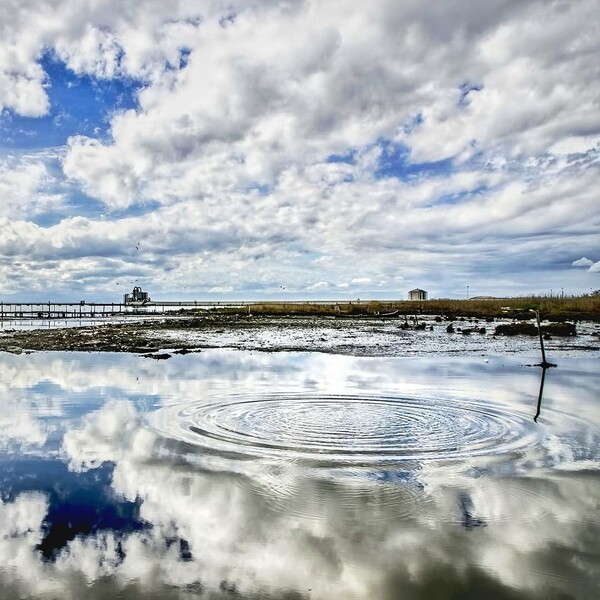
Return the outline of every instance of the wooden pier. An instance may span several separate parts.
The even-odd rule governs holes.
[[[245,303],[234,302],[169,301],[159,302],[150,301],[146,302],[115,303],[99,302],[54,302],[50,301],[45,303],[35,302],[0,302],[0,320],[28,319],[81,319],[119,317],[144,314],[152,315],[157,314],[163,314],[168,310],[182,308],[224,306],[239,306]]]
[[[33,302],[0,302],[0,320],[29,319],[75,319],[117,316],[127,314],[126,305],[117,303],[89,303],[85,302],[75,303],[69,303],[49,302],[45,303]]]
[[[41,319],[45,320],[64,319],[88,319],[135,316],[145,315],[152,316],[164,314],[172,310],[191,308],[209,309],[221,307],[226,308],[247,308],[251,310],[252,306],[264,303],[264,301],[158,301],[109,303],[105,302],[55,302],[49,301],[44,303],[40,302],[0,302],[0,321]],[[290,300],[267,301],[271,304],[319,304],[328,303],[323,301]],[[332,301],[331,304],[338,304],[340,301]]]

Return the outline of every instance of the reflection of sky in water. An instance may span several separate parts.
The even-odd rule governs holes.
[[[540,416],[534,424],[540,372],[516,358],[483,359],[361,358],[318,354],[260,353],[209,351],[159,362],[128,355],[61,353],[1,356],[0,409],[0,585],[3,597],[83,597],[112,595],[170,597],[327,598],[462,598],[468,591],[487,598],[596,597],[600,580],[600,414],[596,360],[565,360],[547,373]]]

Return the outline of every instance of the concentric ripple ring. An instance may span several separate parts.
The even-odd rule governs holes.
[[[528,416],[510,411],[505,407],[463,398],[436,399],[362,395],[358,396],[346,395],[332,396],[296,394],[273,394],[245,397],[233,396],[169,407],[156,413],[154,424],[161,434],[214,451],[232,452],[247,456],[279,457],[348,463],[406,460],[448,459],[512,452],[534,443],[538,435]]]

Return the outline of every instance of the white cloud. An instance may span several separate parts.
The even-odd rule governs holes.
[[[74,72],[80,74],[91,74],[99,78],[110,78],[115,76],[119,69],[119,57],[121,50],[114,33],[98,28],[89,23],[76,41],[61,38],[57,40],[55,48],[57,56]]]
[[[589,272],[593,272],[595,273],[600,272],[600,261],[598,261],[590,266],[588,270]]]
[[[195,197],[216,183],[221,193],[230,186],[254,180],[271,185],[290,161],[310,165],[334,153],[375,142],[380,136],[391,137],[418,112],[425,121],[406,135],[398,133],[396,138],[408,143],[415,161],[436,160],[461,154],[475,140],[474,151],[500,153],[512,158],[542,154],[568,134],[570,141],[587,120],[592,127],[594,87],[584,85],[580,73],[592,73],[596,66],[588,51],[595,42],[592,37],[580,37],[576,25],[594,10],[592,1],[564,13],[548,11],[539,3],[527,9],[509,10],[496,3],[477,12],[457,27],[466,29],[463,43],[445,35],[437,20],[454,20],[457,16],[451,4],[440,5],[434,13],[414,11],[397,4],[384,3],[365,17],[361,3],[346,1],[341,12],[324,5],[298,4],[298,10],[289,12],[263,5],[259,11],[242,12],[231,26],[223,29],[215,19],[204,22],[186,36],[191,52],[186,68],[162,73],[140,93],[141,110],[117,115],[112,122],[113,143],[105,146],[83,138],[73,138],[65,165],[68,174],[81,180],[97,196],[113,206],[116,187],[123,187],[124,203],[149,195],[164,201],[183,170],[190,184],[177,192]],[[557,36],[578,42],[562,61],[560,84],[539,65],[552,59],[538,49],[552,47]],[[470,93],[468,103],[459,104],[459,85],[466,79],[476,80],[484,88]],[[522,52],[497,52],[509,39],[521,40]],[[531,41],[528,24],[542,18],[546,24]],[[599,140],[585,133],[587,150]],[[230,176],[223,182],[223,159]],[[164,38],[153,32],[159,49]],[[227,154],[244,158],[228,163]],[[430,69],[436,73],[435,85],[429,78]],[[98,165],[107,165],[105,174],[98,173]],[[216,170],[212,157],[221,156]],[[76,159],[85,152],[86,162]]]
[[[575,266],[589,267],[593,265],[594,263],[595,262],[585,257],[581,257],[583,258],[573,261],[572,265]]]
[[[21,161],[16,164],[12,161],[0,161],[0,196],[2,200],[0,207],[0,218],[4,217],[18,220],[31,218],[46,211],[51,212],[61,208],[63,197],[59,194],[49,193],[45,190],[54,183],[54,178],[49,172],[43,161]]]
[[[124,161],[120,159],[120,150],[104,146],[96,140],[88,138],[76,137],[70,139],[68,146],[69,150],[63,162],[63,169],[66,176],[80,183],[83,191],[89,195],[102,198],[105,204],[111,209],[125,208],[134,202],[138,196],[137,189],[138,182],[129,165]],[[80,177],[85,172],[86,178]]]

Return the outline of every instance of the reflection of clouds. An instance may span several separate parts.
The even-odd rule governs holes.
[[[330,394],[379,391],[402,396],[474,398],[493,401],[515,412],[534,414],[539,370],[513,367],[518,361],[440,360],[379,359],[307,354],[252,354],[223,351],[176,357],[159,363],[128,355],[32,355],[29,368],[12,371],[19,405],[2,412],[29,415],[32,429],[45,427],[45,417],[67,415],[75,401],[82,416],[64,434],[60,449],[74,471],[87,470],[107,461],[115,464],[111,486],[119,497],[141,501],[140,515],[152,528],[123,535],[105,531],[68,542],[55,563],[43,564],[34,550],[48,506],[43,496],[20,495],[13,503],[0,505],[0,577],[25,596],[50,589],[65,598],[77,598],[81,582],[156,591],[171,586],[186,589],[234,587],[241,593],[267,598],[291,590],[315,598],[395,598],[402,587],[409,598],[417,597],[425,585],[453,574],[453,581],[489,577],[491,586],[505,586],[533,597],[546,597],[548,588],[577,597],[592,597],[598,551],[600,485],[595,473],[556,473],[556,461],[562,470],[583,466],[598,471],[597,462],[582,462],[598,444],[593,429],[599,422],[592,386],[576,388],[576,371],[556,369],[548,375],[541,431],[549,432],[541,444],[507,460],[482,457],[456,464],[425,463],[410,466],[412,480],[391,477],[383,483],[378,473],[359,471],[332,475],[289,462],[232,461],[164,440],[146,427],[145,398],[154,398],[150,407],[202,400],[206,397],[280,390]],[[468,497],[471,515],[488,526],[466,528],[459,502]],[[560,553],[573,555],[568,564],[556,563],[571,580],[547,579]],[[43,383],[50,380],[55,388],[51,396],[63,399],[40,410],[38,398],[44,398]],[[552,432],[570,431],[580,426],[579,449]],[[574,390],[588,429],[572,415]],[[7,357],[11,369],[20,357]],[[535,468],[553,468],[538,475]]]
[[[548,573],[561,548],[576,548],[579,555],[594,551],[593,539],[586,542],[583,527],[594,520],[598,485],[590,479],[555,479],[530,485],[514,481],[484,482],[463,490],[468,481],[454,482],[456,487],[439,488],[435,504],[417,518],[381,521],[362,520],[361,497],[355,498],[353,521],[345,521],[334,507],[346,505],[342,483],[321,491],[323,509],[318,518],[289,517],[266,510],[263,499],[228,475],[208,477],[199,471],[169,462],[155,463],[124,458],[113,483],[117,492],[143,495],[143,517],[153,524],[153,530],[132,534],[121,540],[109,532],[75,540],[62,552],[55,564],[41,565],[31,548],[40,540],[40,527],[46,507],[42,496],[20,496],[14,504],[0,506],[1,521],[15,524],[1,531],[0,551],[5,565],[18,575],[20,593],[39,593],[48,587],[26,574],[48,577],[55,592],[66,598],[78,598],[81,577],[90,586],[102,578],[118,588],[135,584],[141,593],[166,586],[219,588],[224,582],[241,593],[280,597],[281,590],[309,591],[312,598],[352,597],[363,598],[396,598],[387,588],[391,581],[414,590],[408,597],[418,597],[419,586],[449,571],[459,578],[476,569],[501,585],[541,598],[548,593]],[[593,564],[576,559],[563,570],[579,581],[557,581],[549,587],[582,598],[593,589]],[[486,528],[468,532],[458,524],[455,489],[471,494],[476,515],[491,520]],[[192,560],[182,560],[181,546],[168,541],[178,538],[188,541]],[[514,517],[496,524],[493,520],[494,510],[500,514],[510,510]],[[578,501],[564,512],[560,501],[574,493]],[[542,510],[535,509],[535,501],[543,492],[546,502]]]
[[[341,583],[336,576],[339,561],[334,540],[329,539],[321,524],[306,528],[296,519],[286,519],[266,512],[261,498],[240,486],[229,476],[211,477],[190,471],[173,469],[173,465],[167,465],[132,469],[133,464],[123,463],[115,472],[115,488],[126,495],[141,494],[144,501],[141,508],[141,516],[154,524],[153,543],[155,551],[160,550],[162,540],[176,533],[189,542],[194,560],[181,565],[172,554],[165,557],[162,552],[148,558],[150,562],[159,561],[153,568],[164,572],[168,582],[177,585],[191,584],[198,576],[207,587],[217,588],[222,580],[233,581],[241,592],[256,592],[256,588],[305,590],[311,581],[334,578],[337,586]],[[162,564],[166,557],[174,563]]]
[[[208,475],[181,462],[177,456],[158,458],[162,453],[152,434],[140,426],[140,416],[129,402],[109,404],[86,418],[82,428],[65,434],[63,450],[68,454],[72,465],[91,468],[104,461],[116,462],[112,485],[118,494],[130,500],[141,499],[140,518],[152,524],[152,531],[128,536],[121,545],[126,558],[117,564],[115,542],[78,541],[71,545],[61,560],[61,564],[75,565],[80,557],[85,557],[85,565],[96,564],[88,557],[96,551],[96,561],[104,567],[114,564],[113,574],[150,585],[157,579],[164,584],[181,586],[190,585],[200,579],[203,585],[218,589],[223,580],[236,582],[238,588],[253,591],[253,582],[260,581],[262,586],[276,590],[282,588],[302,589],[306,581],[324,573],[322,551],[318,549],[310,555],[310,543],[314,534],[297,529],[292,523],[275,515],[266,519],[264,500],[248,488],[237,484],[237,478],[227,474]],[[166,543],[174,538],[185,539],[189,544],[195,560],[182,562],[178,545]],[[287,528],[276,528],[273,519],[289,523]],[[302,555],[304,559],[300,565],[296,557]]]
[[[23,405],[17,401],[13,400],[6,404],[4,404],[0,416],[0,449],[5,448],[15,441],[20,445],[21,451],[25,451],[29,447],[33,446],[38,447],[44,445],[47,439],[48,433],[47,429],[43,424],[32,417],[28,414],[23,412]]]
[[[2,355],[1,359],[3,367],[3,383],[0,383],[0,391],[20,389],[27,390],[29,394],[38,392],[38,397],[52,398],[56,404],[55,408],[57,416],[62,414],[65,406],[84,394],[88,399],[96,393],[104,398],[118,390],[120,394],[125,390],[135,390],[137,381],[145,376],[144,363],[136,356],[95,353],[34,353],[26,356]],[[149,372],[151,365],[146,365]]]
[[[310,390],[326,394],[362,391],[389,392],[400,396],[420,392],[435,397],[453,395],[497,402],[534,415],[539,380],[539,369],[522,367],[526,359],[505,357],[484,362],[484,358],[371,358],[312,353],[269,353],[217,350],[175,357],[168,361],[155,361],[128,354],[68,353],[37,353],[25,357],[2,354],[3,378],[0,387],[2,397],[24,389],[29,397],[35,392],[37,416],[61,416],[69,405],[88,403],[93,398],[98,402],[127,398],[141,401],[147,399],[163,404],[199,401],[207,395],[253,393],[269,390]],[[600,423],[600,407],[588,401],[597,391],[596,359],[578,359],[575,367],[569,362],[547,374],[542,417],[547,407],[568,414],[579,414],[587,422]]]
[[[506,413],[528,421],[534,416],[540,369],[522,367],[522,359],[505,357],[487,362],[480,358],[455,359],[387,358],[366,358],[312,353],[250,353],[224,350],[175,357],[168,361],[155,361],[131,355],[81,353],[63,354],[47,353],[25,356],[2,355],[3,377],[0,386],[0,447],[16,443],[23,447],[44,445],[52,431],[58,440],[61,431],[80,420],[81,415],[110,402],[130,401],[147,411],[157,406],[200,403],[207,398],[285,393],[336,395],[387,394],[393,397],[456,401],[457,407],[465,399],[492,404]],[[600,424],[600,406],[593,401],[599,382],[594,374],[595,360],[563,364],[547,374],[541,414],[536,430],[546,437],[547,451],[534,461],[534,466],[545,466],[548,456],[556,456],[552,463],[571,461],[598,460],[588,449],[597,447],[589,428]]]
[[[31,376],[16,362],[23,357],[10,355],[2,357],[2,377],[0,381],[0,449],[4,449],[13,444],[18,444],[23,451],[31,447],[38,447],[44,445],[51,427],[40,419],[58,415],[59,411],[53,398],[33,394],[28,389],[31,385]],[[24,380],[28,383],[23,385]]]
[[[79,429],[67,431],[64,435],[62,445],[63,450],[70,459],[69,467],[76,471],[98,467],[104,462],[117,462],[126,456],[133,457],[146,455],[148,450],[153,444],[155,437],[153,433],[140,427],[140,417],[133,404],[123,401],[109,401],[97,411],[85,417],[83,421],[83,426]]]
[[[111,533],[101,532],[94,536],[80,537],[70,542],[66,550],[60,554],[55,564],[55,569],[62,577],[69,572],[76,576],[83,577],[88,584],[93,583],[104,577],[112,575],[119,566],[121,549],[117,537]]]
[[[200,580],[205,587],[216,588],[225,580],[244,593],[311,590],[311,597],[385,597],[382,587],[391,576],[414,583],[427,576],[432,564],[459,572],[474,568],[491,575],[502,585],[524,590],[533,598],[551,570],[557,547],[578,548],[582,556],[565,570],[580,579],[575,589],[591,589],[591,558],[597,554],[597,540],[584,538],[586,529],[598,527],[596,499],[600,490],[597,478],[586,476],[552,476],[521,478],[466,477],[459,468],[423,464],[419,474],[425,486],[423,496],[401,496],[401,501],[416,502],[404,512],[378,495],[383,488],[372,480],[312,479],[313,491],[308,484],[288,485],[295,492],[286,498],[285,512],[271,509],[268,490],[261,489],[260,469],[254,460],[245,474],[209,473],[183,460],[179,451],[171,455],[158,439],[151,444],[133,407],[113,404],[88,417],[82,429],[67,436],[65,450],[76,453],[87,439],[84,455],[71,456],[72,463],[93,465],[104,459],[116,462],[113,478],[114,491],[130,500],[143,499],[140,517],[154,526],[150,532],[132,534],[123,542],[124,560],[117,561],[114,541],[76,541],[60,561],[73,566],[84,557],[85,565],[102,565],[96,569],[149,585],[158,582],[184,587]],[[469,497],[473,515],[488,526],[475,530],[464,528],[458,498]],[[119,435],[97,435],[108,429],[114,433],[127,417],[139,424]],[[182,560],[179,546],[166,541],[183,538],[189,545],[192,560]],[[286,478],[306,476],[301,467],[288,466]],[[571,591],[573,581],[555,582],[554,588]]]
[[[35,547],[42,540],[42,525],[48,506],[46,498],[40,494],[32,493],[19,495],[12,503],[0,503],[0,587],[3,591],[15,589],[14,597],[29,597],[36,593],[43,593],[50,594],[59,588],[55,579],[47,580],[48,571],[35,551]],[[11,597],[9,592],[5,597]]]
[[[474,492],[474,503],[482,516],[493,518],[495,513],[501,517],[496,527],[487,527],[493,535],[486,538],[486,543],[481,545],[476,561],[489,572],[493,573],[506,584],[515,588],[528,589],[548,585],[548,576],[564,577],[568,580],[555,586],[576,597],[592,597],[582,592],[588,584],[589,590],[593,589],[598,580],[593,574],[598,561],[598,540],[599,524],[596,503],[592,498],[597,497],[600,490],[597,478],[584,477],[551,477],[544,480],[538,479],[509,481],[486,482]]]
[[[40,494],[33,493],[31,494],[22,494],[13,503],[0,503],[0,538],[4,542],[21,538],[26,538],[29,544],[33,544],[38,543],[41,539],[41,535],[39,529],[40,524],[47,511],[47,503],[45,498]]]
[[[222,350],[175,357],[168,361],[154,361],[132,355],[80,353],[64,354],[2,355],[3,377],[0,387],[0,447],[18,443],[23,447],[44,445],[51,431],[54,439],[60,439],[61,431],[80,421],[81,415],[108,403],[128,400],[146,411],[161,405],[195,404],[209,398],[286,393],[337,395],[385,394],[400,398],[419,398],[425,401],[447,400],[459,406],[464,399],[491,405],[524,421],[530,421],[534,413],[540,374],[539,369],[523,367],[521,358],[503,358],[486,362],[482,359],[366,358],[312,353],[253,353]],[[590,428],[600,423],[600,406],[593,400],[599,383],[594,374],[595,360],[564,364],[547,374],[541,415],[536,430],[544,439],[542,451],[537,456],[533,448],[527,457],[535,468],[562,463],[562,469],[574,462],[596,461],[597,437]],[[125,430],[130,416],[124,414],[120,429]],[[97,435],[109,435],[111,424],[105,423],[106,431]],[[86,440],[80,440],[80,446],[85,448]]]

